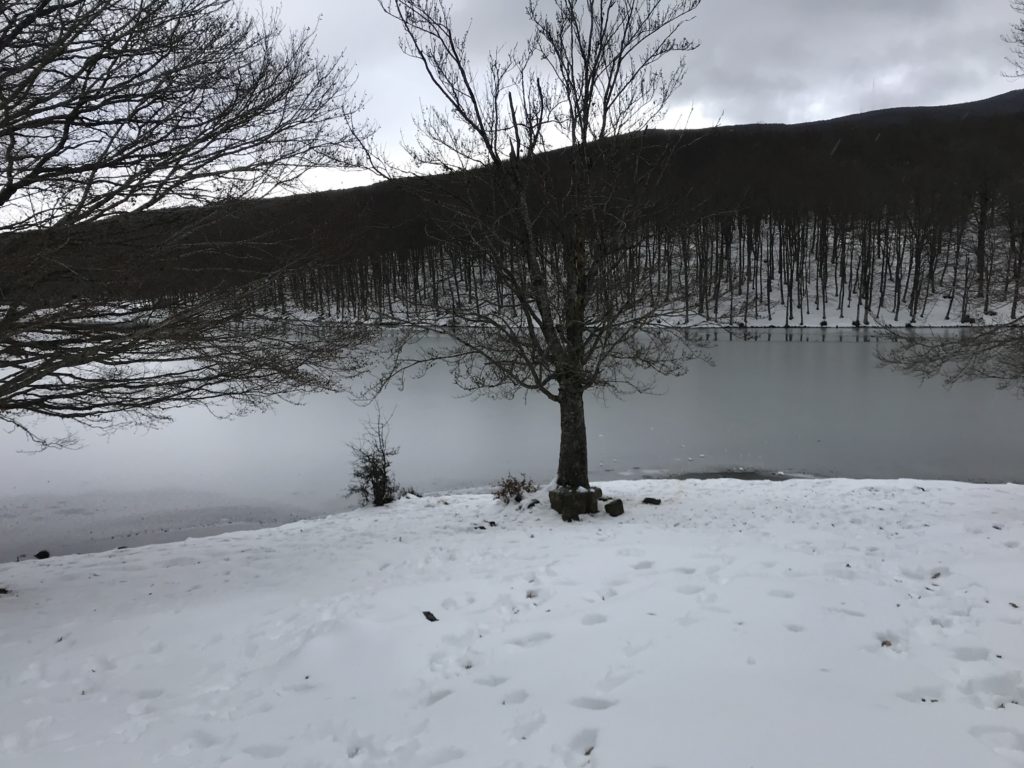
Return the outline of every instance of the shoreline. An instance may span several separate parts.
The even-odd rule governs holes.
[[[391,513],[389,508],[360,507],[351,497],[339,497],[337,506],[329,509],[327,503],[307,506],[248,502],[212,498],[206,503],[189,494],[165,491],[159,494],[117,493],[98,494],[88,501],[68,512],[65,506],[72,497],[32,495],[0,497],[0,567],[34,560],[35,553],[45,550],[52,557],[83,556],[193,541],[246,532],[274,530],[290,525],[318,522],[355,513]],[[920,486],[943,484],[978,487],[1023,486],[1024,482],[947,479],[828,477],[799,472],[738,468],[726,468],[682,473],[654,472],[593,478],[592,484],[602,488],[608,484],[640,484],[665,481],[696,482],[734,481],[742,485],[749,483],[796,483],[913,484]],[[427,500],[491,498],[490,486],[469,486],[419,494],[411,498]],[[4,531],[3,520],[12,518],[15,504],[23,506],[47,498],[49,509],[35,509],[30,518],[53,521],[53,530],[43,527],[33,533],[29,516]],[[164,503],[146,508],[141,498],[152,495]],[[69,532],[65,524],[77,517],[85,526]],[[102,519],[111,509],[119,513],[112,519]],[[543,503],[545,483],[536,496]],[[129,499],[136,499],[134,508],[129,506]]]

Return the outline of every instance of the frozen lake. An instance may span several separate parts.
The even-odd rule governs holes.
[[[643,475],[672,475],[738,469],[824,476],[943,479],[989,482],[1024,482],[1024,402],[984,381],[946,389],[935,381],[922,382],[877,366],[873,335],[850,330],[759,330],[756,340],[741,341],[719,331],[713,367],[696,360],[684,378],[659,380],[659,394],[590,400],[588,422],[592,481]],[[278,523],[352,508],[355,499],[345,496],[351,462],[350,443],[373,412],[338,394],[309,397],[303,406],[284,405],[271,412],[231,420],[219,419],[202,409],[183,409],[172,423],[152,431],[121,431],[109,437],[84,432],[79,450],[18,453],[32,447],[18,434],[0,434],[0,562],[47,547],[53,553],[93,550]],[[392,443],[402,449],[395,462],[398,483],[423,491],[482,486],[507,473],[525,473],[542,483],[553,477],[557,453],[557,407],[540,397],[510,401],[466,398],[453,386],[445,370],[439,369],[381,397],[384,413],[392,412]]]

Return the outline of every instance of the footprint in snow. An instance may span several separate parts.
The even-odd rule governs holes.
[[[705,586],[692,584],[690,585],[684,585],[676,588],[677,592],[684,595],[695,595],[705,591]]]
[[[242,751],[252,757],[260,759],[274,759],[283,756],[288,750],[286,746],[274,744],[263,744],[243,748]]]
[[[588,728],[577,733],[570,741],[568,745],[568,751],[565,757],[565,765],[569,768],[574,768],[578,766],[589,765],[590,761],[588,759],[594,751],[597,745],[598,730]]]
[[[489,676],[475,680],[476,684],[488,687],[498,687],[507,682],[508,678],[497,676]]]
[[[961,692],[972,699],[976,706],[985,709],[1005,709],[1010,706],[1019,707],[1024,707],[1024,677],[1020,671],[970,679],[960,686]]]
[[[525,648],[537,646],[553,638],[552,634],[545,632],[539,632],[509,641],[510,644]]]
[[[631,566],[635,570],[646,570],[651,569],[654,565],[654,561],[646,560],[635,563]]]
[[[444,689],[432,692],[425,698],[423,703],[425,707],[430,707],[446,698],[452,694],[454,690],[448,689]]]
[[[911,568],[905,567],[901,569],[901,573],[907,578],[924,581],[932,581],[949,576],[950,572],[949,568],[942,566],[935,566],[933,567],[923,567]]]
[[[543,727],[546,722],[546,718],[544,714],[540,712],[535,712],[517,718],[510,732],[511,737],[517,741],[524,741],[528,739],[535,733]]]
[[[999,726],[976,726],[969,729],[970,735],[986,744],[998,754],[1019,760],[1024,756],[1024,732],[1012,728]]]
[[[958,660],[964,662],[974,662],[985,661],[990,657],[991,653],[990,649],[979,647],[959,647],[953,649],[953,656]]]
[[[782,589],[777,589],[771,590],[768,594],[773,597],[784,599],[790,599],[795,597],[795,593],[791,591]]]
[[[603,692],[608,693],[620,687],[637,675],[634,670],[622,668],[623,669],[613,669],[609,670],[603,679],[597,684],[597,688]]]
[[[614,588],[609,587],[583,593],[580,597],[584,601],[590,604],[598,604],[604,602],[609,599],[617,596],[618,593]]]
[[[898,697],[910,703],[916,704],[923,703],[933,704],[939,703],[943,700],[944,690],[941,686],[925,686],[916,688],[897,694]]]
[[[647,650],[653,645],[653,641],[649,641],[642,644],[635,644],[631,642],[627,642],[623,650],[623,652],[627,657],[632,658],[642,653]]]
[[[837,613],[852,617],[859,618],[864,618],[865,614],[862,612],[850,609],[844,608],[829,608],[829,612]]]
[[[600,711],[608,709],[614,706],[617,702],[613,700],[595,697],[579,697],[569,702],[572,706],[593,711]]]
[[[221,744],[222,739],[214,734],[201,730],[193,730],[181,741],[174,745],[170,749],[170,754],[176,757],[183,757],[191,754],[198,749],[202,750],[209,749]],[[0,739],[0,748],[5,746],[4,741]]]
[[[786,624],[785,627],[787,630],[793,633],[801,633],[805,631],[805,627],[801,625],[797,624]]]
[[[465,752],[455,747],[444,747],[427,755],[423,764],[430,767],[439,766],[459,760],[465,756]]]
[[[527,691],[521,689],[512,691],[504,695],[501,700],[502,705],[516,705],[521,704],[529,698],[529,695]]]
[[[843,566],[845,567],[831,567],[825,569],[825,573],[831,577],[850,581],[860,579],[860,574],[855,570],[850,567]]]
[[[471,670],[474,666],[474,657],[468,653],[460,655],[450,653],[446,651],[438,651],[431,655],[429,661],[429,667],[432,672],[443,673],[447,675],[458,674],[460,670]]]
[[[608,622],[607,621],[607,617],[602,614],[587,614],[582,617],[581,623],[586,626],[592,626]]]

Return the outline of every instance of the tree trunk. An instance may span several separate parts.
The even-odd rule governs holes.
[[[560,387],[559,397],[560,419],[560,446],[556,485],[562,487],[589,487],[587,438],[584,409],[583,390],[575,387]]]
[[[989,196],[984,192],[979,196],[977,225],[976,270],[978,281],[978,289],[977,294],[978,298],[985,297],[987,306],[987,294],[986,289],[988,282],[988,276],[990,268],[988,263],[986,242]]]

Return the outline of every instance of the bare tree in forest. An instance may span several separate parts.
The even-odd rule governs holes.
[[[595,493],[574,493],[589,486],[584,393],[598,388],[633,392],[650,386],[650,373],[679,374],[696,352],[679,331],[680,297],[643,268],[644,262],[658,257],[653,200],[645,196],[664,163],[608,149],[616,135],[647,129],[663,116],[684,74],[684,54],[697,46],[679,32],[701,0],[552,0],[550,16],[536,0],[525,5],[533,33],[524,45],[492,52],[478,71],[469,58],[466,34],[455,29],[449,6],[442,0],[380,0],[381,7],[402,26],[401,50],[421,63],[444,105],[426,108],[418,119],[416,139],[407,149],[418,172],[470,171],[421,186],[445,212],[432,234],[444,266],[436,273],[469,285],[467,294],[445,289],[402,294],[395,317],[408,331],[398,371],[426,362],[447,362],[460,386],[475,392],[508,396],[523,390],[537,392],[559,405],[561,434],[554,503],[568,520],[579,515],[569,499],[596,510]],[[443,323],[447,341],[433,346],[423,338]],[[545,152],[553,146],[568,147],[563,152]]]
[[[161,275],[181,277],[183,257],[201,261],[185,232],[209,223],[221,207],[212,204],[296,188],[310,167],[348,166],[357,140],[367,132],[355,119],[362,102],[354,91],[352,69],[341,60],[316,54],[312,29],[286,32],[275,13],[248,14],[231,0],[5,0],[0,11],[0,420],[31,435],[33,416],[52,416],[98,426],[162,417],[171,406],[227,396],[254,407],[289,391],[327,386],[353,361],[338,360],[338,347],[359,341],[363,334],[341,326],[304,326],[286,311],[257,311],[246,293],[266,286],[218,290],[219,277],[193,279],[190,291],[161,290]],[[121,222],[150,221],[146,233]],[[179,214],[146,212],[176,206]],[[202,244],[212,254],[218,246],[208,238]]]

